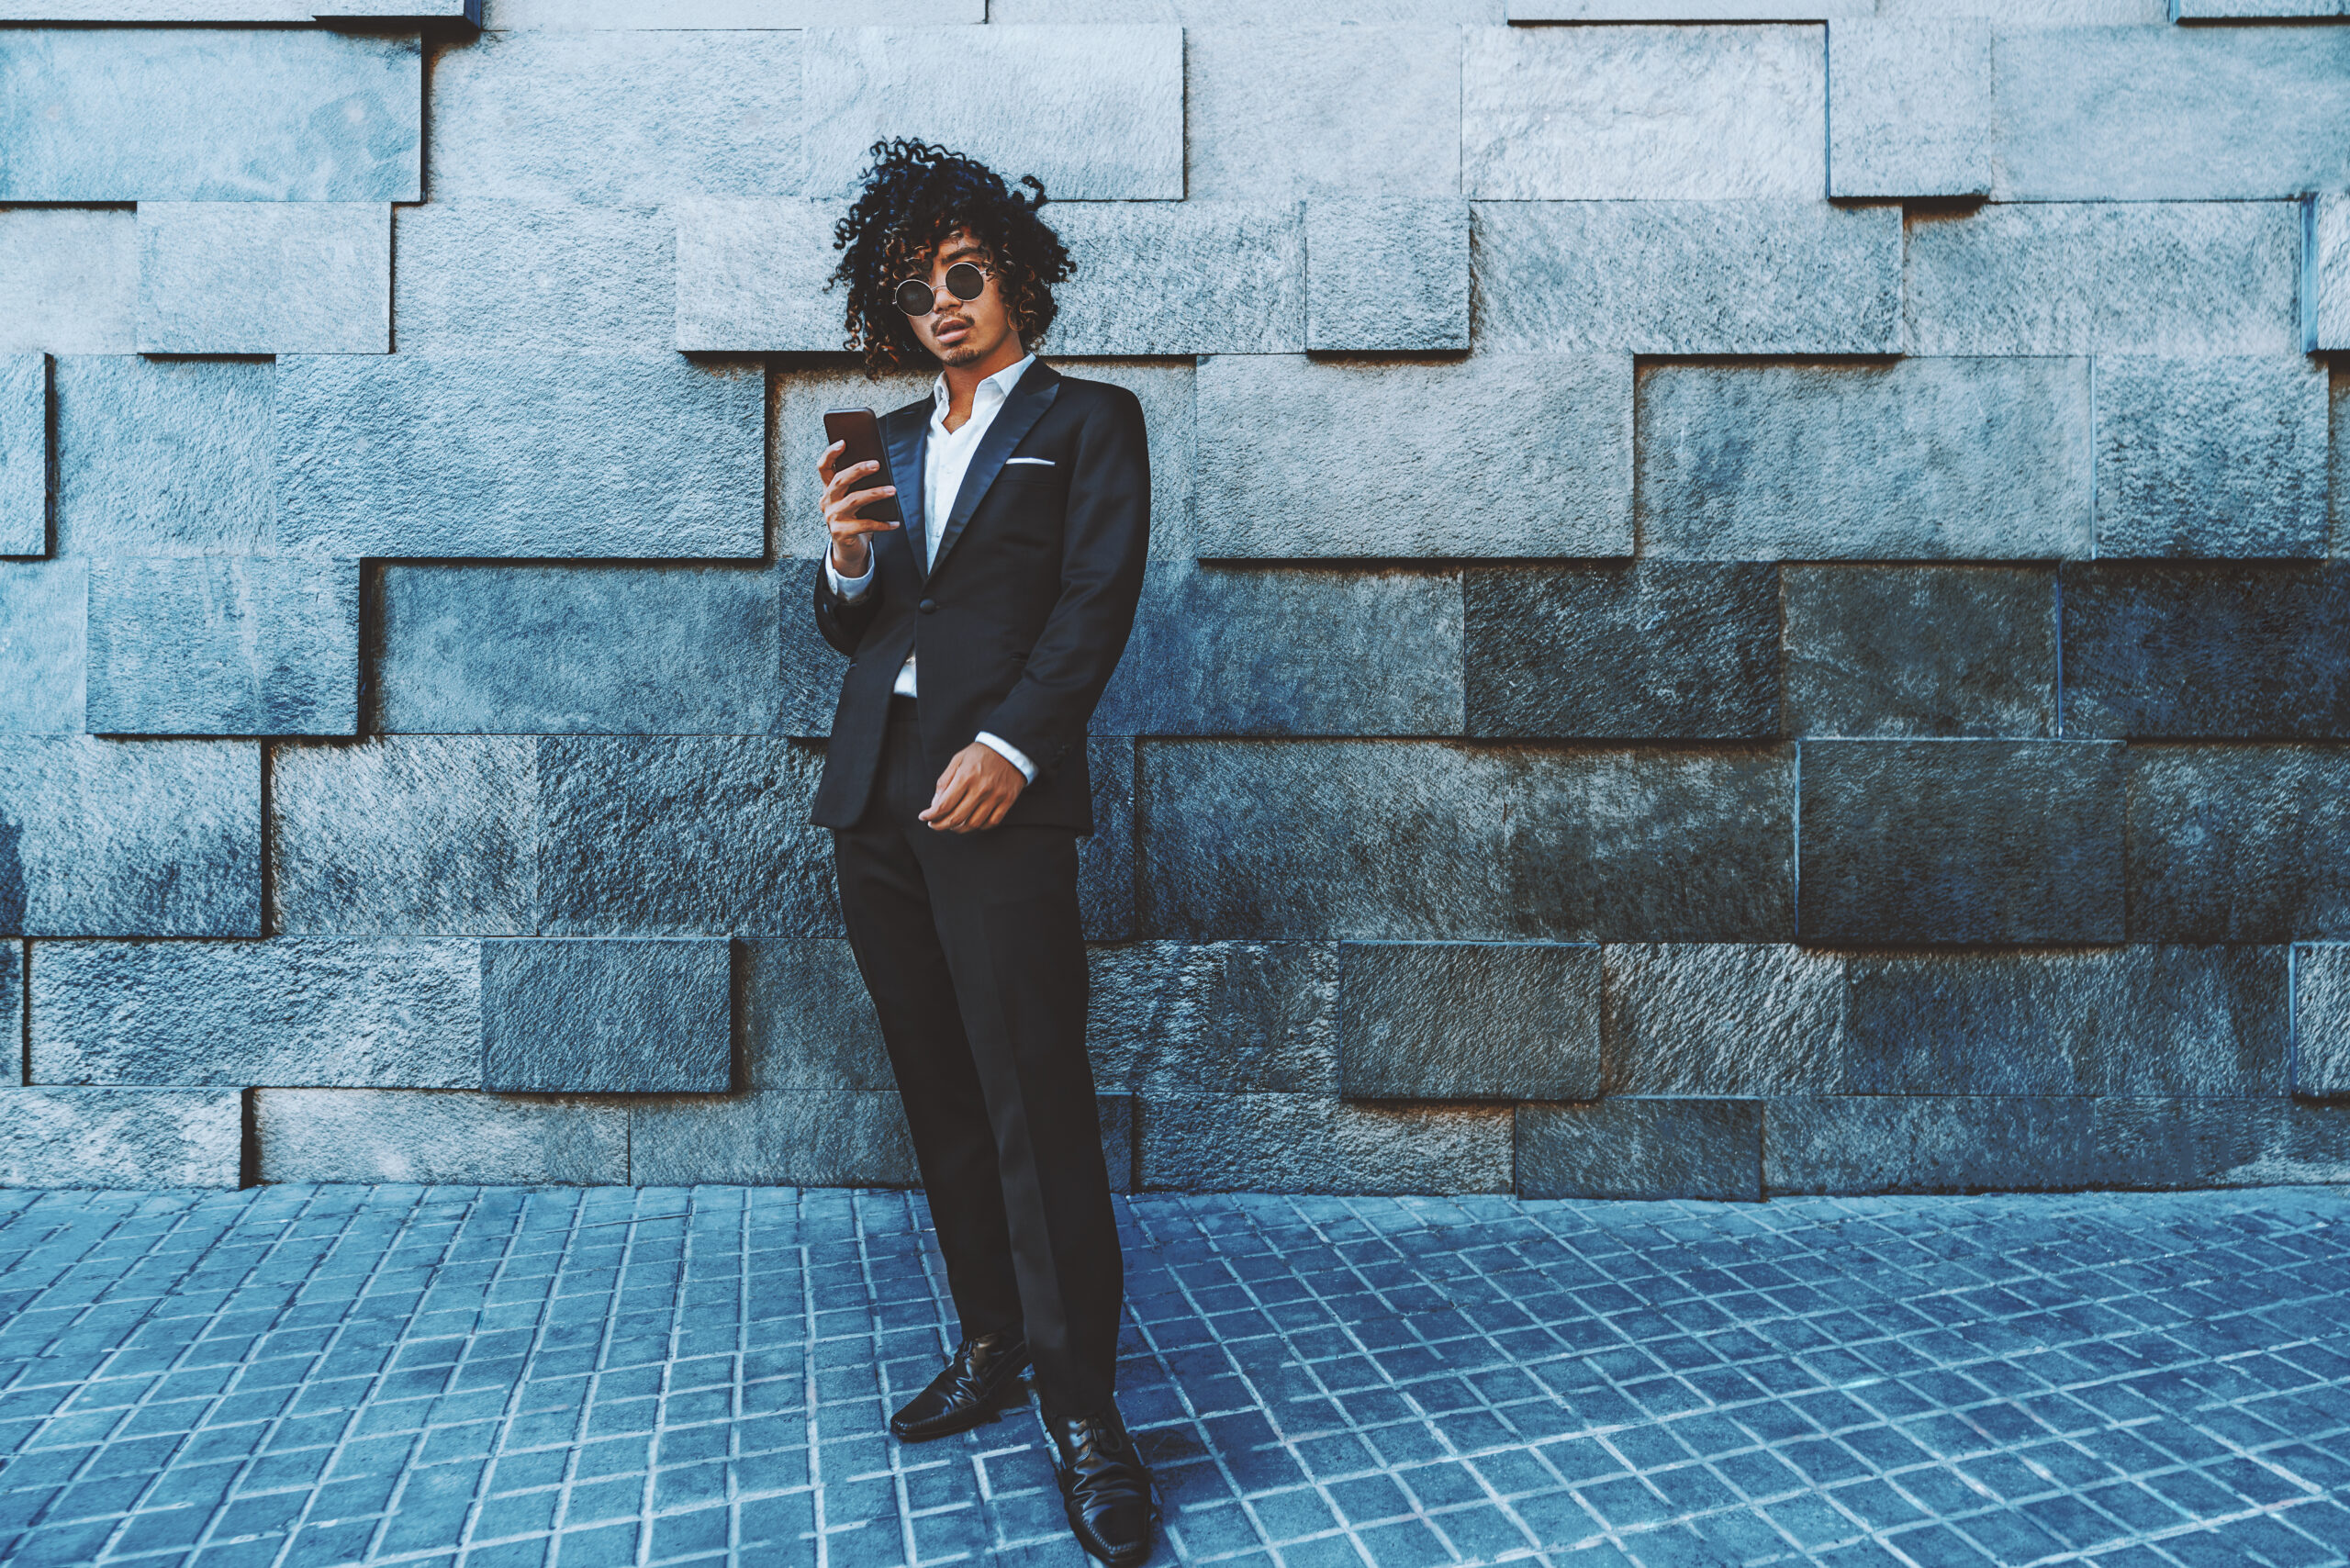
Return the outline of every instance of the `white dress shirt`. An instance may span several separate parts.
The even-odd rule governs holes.
[[[934,401],[922,481],[925,522],[926,568],[934,564],[940,540],[977,447],[1035,356],[1033,352],[1007,368],[985,378],[974,391],[970,413],[961,427],[949,431],[945,422],[949,408],[949,394],[943,372],[934,382]],[[824,558],[825,572],[834,590],[849,602],[856,602],[869,590],[878,565],[878,554],[869,553],[867,571],[856,578],[845,578],[835,568],[829,544]],[[1024,753],[996,735],[981,730],[974,739],[1006,757],[1032,783],[1037,768]],[[894,681],[893,692],[909,697],[917,696],[915,655],[910,651]]]

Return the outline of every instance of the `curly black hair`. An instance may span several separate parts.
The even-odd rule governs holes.
[[[1024,197],[982,163],[940,146],[899,138],[874,142],[861,193],[833,230],[841,257],[826,286],[846,286],[845,348],[860,353],[868,376],[889,370],[927,367],[932,361],[892,297],[899,281],[927,271],[927,259],[940,241],[959,228],[969,231],[985,252],[1023,343],[1034,349],[1058,313],[1049,286],[1073,275],[1075,265],[1056,233],[1036,214],[1046,199],[1042,183],[1031,174],[1017,183],[1034,194]]]

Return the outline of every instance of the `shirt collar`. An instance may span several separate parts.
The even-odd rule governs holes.
[[[1036,357],[1033,351],[1013,364],[983,380],[974,393],[975,407],[983,396],[992,401],[1000,401],[1007,397]],[[934,380],[934,421],[944,419],[949,398],[947,386],[942,371]]]

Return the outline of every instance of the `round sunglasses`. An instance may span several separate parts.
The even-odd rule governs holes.
[[[991,274],[976,263],[966,261],[949,265],[945,275],[946,289],[957,298],[967,301],[978,298],[985,289],[987,279]],[[938,297],[929,282],[917,278],[908,278],[895,286],[895,303],[909,317],[918,318],[929,315],[937,308]]]

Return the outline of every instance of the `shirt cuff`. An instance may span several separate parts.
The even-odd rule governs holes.
[[[878,564],[877,557],[868,553],[868,565],[863,575],[853,579],[845,579],[836,569],[828,548],[823,558],[825,573],[835,594],[851,602],[862,598],[871,585]]]
[[[979,732],[975,737],[978,743],[987,745],[1009,761],[1021,771],[1026,782],[1033,783],[1036,775],[1036,767],[1025,755],[1009,743],[988,732]]]

